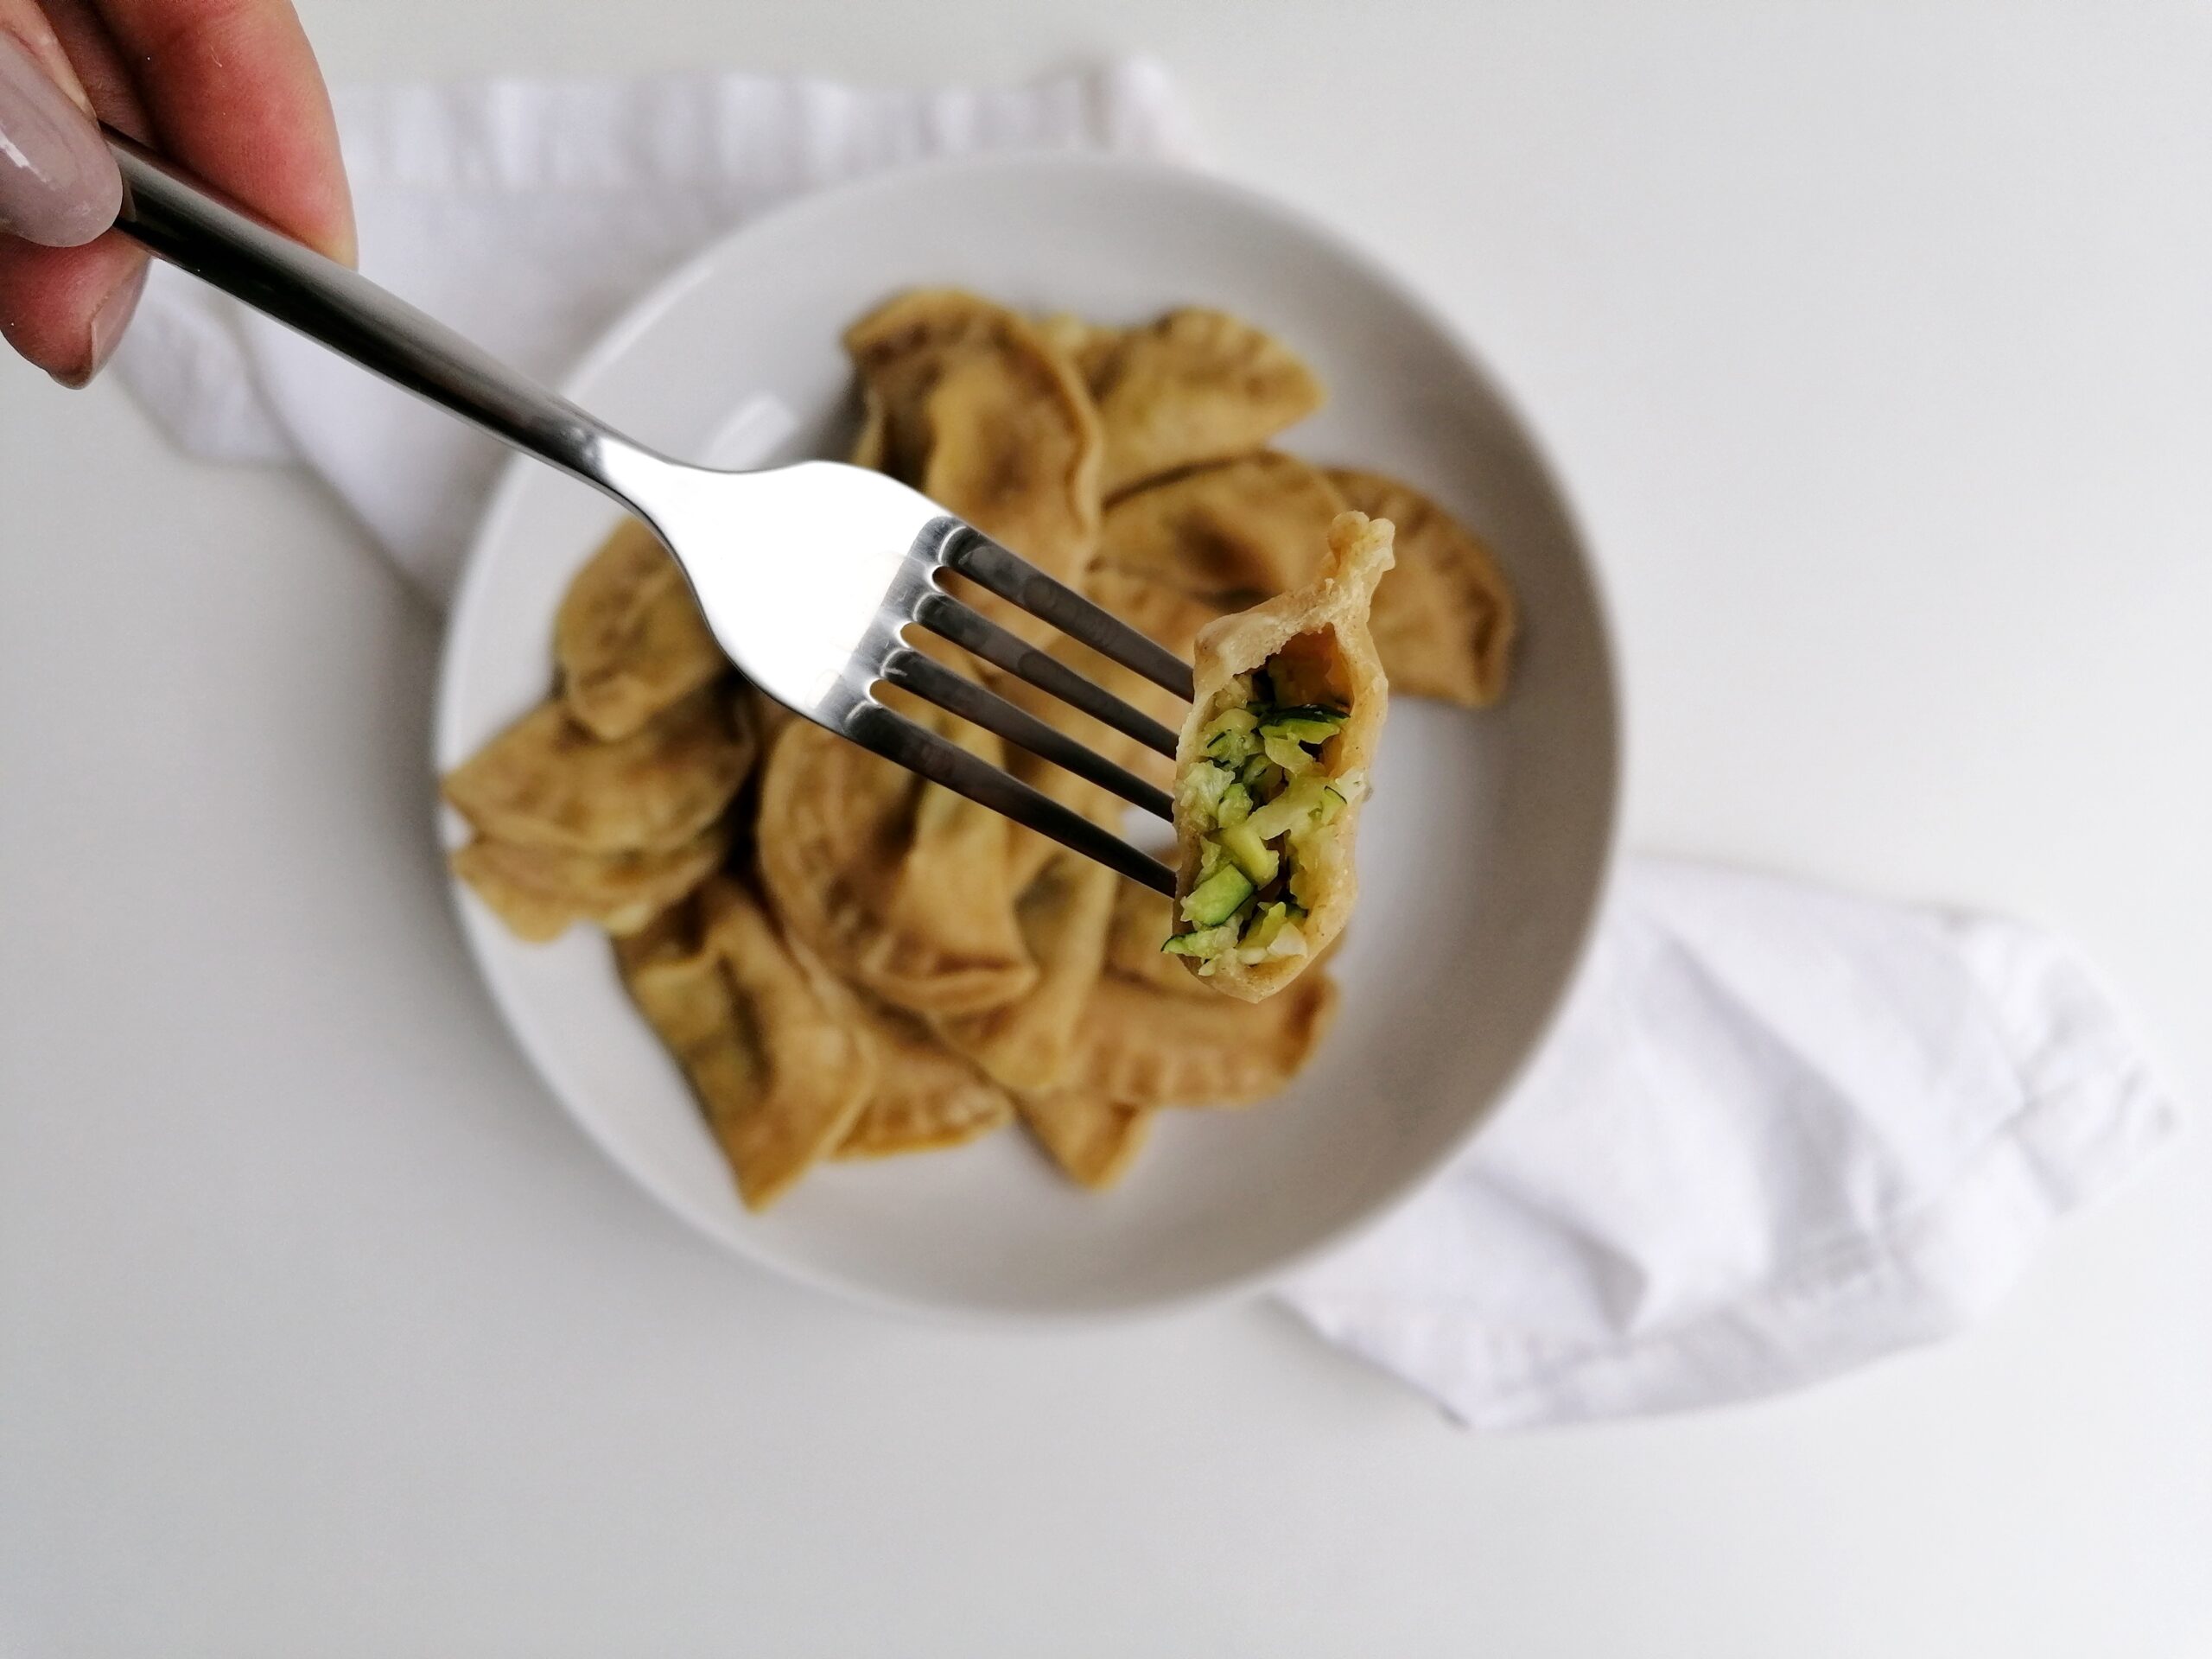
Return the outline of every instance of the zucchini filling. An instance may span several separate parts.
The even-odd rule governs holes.
[[[1165,951],[1198,959],[1200,976],[1210,976],[1219,961],[1230,958],[1249,964],[1306,954],[1308,947],[1300,925],[1325,874],[1332,871],[1342,855],[1332,823],[1365,787],[1359,773],[1332,774],[1327,747],[1347,718],[1345,710],[1317,704],[1280,705],[1264,670],[1230,682],[1226,708],[1199,734],[1205,760],[1187,767],[1179,781],[1179,809],[1201,833],[1198,879],[1179,906],[1184,930],[1166,942]]]

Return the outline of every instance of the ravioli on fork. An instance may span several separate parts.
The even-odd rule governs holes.
[[[1194,658],[1195,702],[1178,747],[1175,809],[1180,866],[1175,932],[1164,947],[1223,993],[1251,1002],[1268,997],[1292,982],[1340,933],[1354,903],[1353,841],[1371,758],[1384,718],[1389,687],[1367,622],[1377,584],[1394,563],[1391,524],[1347,511],[1331,524],[1326,559],[1314,581],[1210,625],[1198,634]]]

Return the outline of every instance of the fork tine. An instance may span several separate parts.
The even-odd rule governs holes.
[[[913,611],[915,622],[1162,754],[1173,757],[1178,736],[1171,729],[952,596],[932,588],[918,598]]]
[[[1161,893],[1174,896],[1176,873],[1166,865],[953,743],[875,702],[863,701],[849,712],[839,728],[842,734],[868,749]]]
[[[970,526],[969,535],[953,534],[939,556],[945,565],[1187,702],[1194,697],[1192,669],[1174,655],[1081,594],[1049,576]]]
[[[900,645],[888,652],[880,671],[880,677],[998,735],[1160,817],[1173,821],[1173,796],[1089,748],[984,687],[910,647]]]

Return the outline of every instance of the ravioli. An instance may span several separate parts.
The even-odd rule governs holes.
[[[1175,815],[1180,855],[1176,931],[1165,948],[1224,994],[1254,1002],[1286,987],[1340,932],[1356,898],[1353,842],[1371,757],[1384,718],[1389,688],[1366,623],[1376,586],[1393,563],[1391,524],[1346,512],[1330,526],[1327,563],[1313,582],[1209,626],[1198,637],[1192,665],[1196,698],[1178,749]]]
[[[1195,997],[1112,972],[1102,976],[1079,1029],[1072,1075],[1084,1090],[1132,1108],[1243,1106],[1276,1095],[1302,1068],[1325,1033],[1338,1006],[1338,988],[1326,971],[1315,971],[1262,1002],[1230,1002],[1218,997]]]
[[[900,479],[1047,573],[1066,582],[1077,580],[1095,550],[1100,511],[1098,474],[1103,443],[1096,410],[1072,365],[1020,315],[958,289],[929,288],[900,296],[850,327],[844,341],[861,378],[865,414],[853,460]],[[979,601],[1000,620],[1036,625],[1003,601],[982,595]]]
[[[616,946],[618,963],[634,1001],[681,1065],[698,1096],[747,1207],[760,1211],[776,1202],[817,1160],[840,1146],[868,1101],[878,1075],[875,1058],[862,1036],[838,1018],[756,900],[734,881],[718,878],[703,887],[694,900]]]
[[[1377,473],[1334,468],[1327,474],[1350,507],[1395,524],[1396,567],[1377,589],[1370,620],[1370,632],[1395,692],[1478,708],[1496,703],[1504,693],[1519,620],[1514,594],[1489,548],[1435,502],[1412,486]]]
[[[1241,609],[1310,581],[1325,558],[1329,525],[1345,507],[1344,497],[1320,471],[1290,455],[1266,452],[1153,482],[1117,499],[1105,515],[1098,563],[1184,590],[1226,611]]]
[[[1200,630],[1229,612],[1223,604],[1197,595],[1169,581],[1103,563],[1090,573],[1084,586],[1087,596],[1150,639],[1187,661]],[[1182,700],[1163,691],[1160,695],[1170,701],[1158,706],[1176,710],[1167,724],[1179,723]]]
[[[863,1108],[834,1154],[840,1159],[868,1159],[944,1149],[972,1141],[1012,1122],[1015,1106],[1007,1093],[962,1058],[940,1045],[917,1018],[853,997],[847,1001],[848,1018],[873,1044],[877,1059],[877,1080]]]
[[[758,749],[749,709],[745,702],[702,687],[620,741],[602,742],[570,719],[563,703],[550,701],[526,715],[447,776],[442,790],[447,798],[482,835],[512,844],[585,853],[671,850],[690,842],[722,814],[751,769]]]
[[[1184,308],[1105,341],[1090,335],[1071,340],[1083,360],[1106,439],[1102,487],[1109,497],[1129,486],[1171,470],[1249,453],[1321,406],[1326,393],[1302,359],[1273,337],[1228,313],[1200,308]]]
[[[1088,388],[1092,376],[1099,372],[1121,339],[1123,331],[1092,323],[1076,315],[1062,312],[1044,315],[1034,321],[1038,333],[1049,346],[1073,365]]]
[[[479,836],[450,855],[450,867],[518,937],[531,941],[550,940],[576,920],[589,920],[615,937],[633,933],[693,891],[721,865],[732,840],[728,827],[717,823],[688,842],[671,850],[594,854],[523,846]]]
[[[1061,1088],[1069,1079],[1080,1020],[1104,967],[1116,888],[1124,885],[1111,870],[1073,854],[1060,852],[1049,862],[1021,896],[1017,912],[1029,954],[1039,968],[1035,985],[1024,997],[991,1010],[938,1020],[936,1028],[943,1041],[1010,1090],[1036,1091]]]
[[[1014,1001],[1033,989],[1038,975],[1020,934],[1011,866],[1013,825],[808,721],[794,721],[779,735],[764,766],[756,833],[760,876],[777,915],[795,938],[834,972],[895,1007],[922,1014],[970,1013]],[[963,738],[987,759],[1002,758],[995,737],[964,728]]]
[[[1122,496],[1106,513],[1098,561],[1085,582],[1087,595],[1183,659],[1191,658],[1198,632],[1209,623],[1310,578],[1325,555],[1328,526],[1344,506],[1337,490],[1319,471],[1291,456],[1267,453],[1170,478]],[[1122,677],[1109,688],[1172,728],[1183,723],[1188,706],[1137,677],[1118,670]],[[1141,749],[1117,760],[1165,787],[1173,779],[1173,762]]]
[[[555,644],[563,700],[572,718],[595,736],[609,741],[626,737],[682,698],[715,679],[730,668],[675,560],[641,520],[624,519],[572,581],[556,614]]]
[[[1096,1191],[1116,1185],[1133,1164],[1147,1135],[1154,1114],[1146,1109],[1120,1105],[1087,1090],[1072,1089],[1047,1095],[1020,1096],[1018,1103],[1023,1123],[1062,1171],[1079,1185]]]

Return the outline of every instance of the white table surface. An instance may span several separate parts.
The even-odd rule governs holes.
[[[1702,1416],[1512,1439],[1474,1438],[1264,1306],[1051,1338],[887,1322],[779,1287],[687,1236],[601,1161],[523,1069],[465,962],[431,847],[424,737],[438,627],[313,486],[287,474],[206,469],[171,456],[116,387],[73,397],[0,362],[0,1654],[40,1656],[1465,1654],[1592,1656],[2201,1656],[2212,1649],[2212,1164],[2200,1135],[2063,1234],[1980,1331],[1796,1398]],[[1634,715],[1631,839],[2032,914],[2082,938],[2129,992],[2190,1096],[2212,1094],[2212,15],[2200,5],[1633,6],[945,0],[928,10],[651,0],[315,0],[306,15],[334,77],[743,65],[879,79],[1018,76],[1102,49],[1153,49],[1180,74],[1224,165],[1366,235],[1479,339],[1560,454],[1615,585]]]

